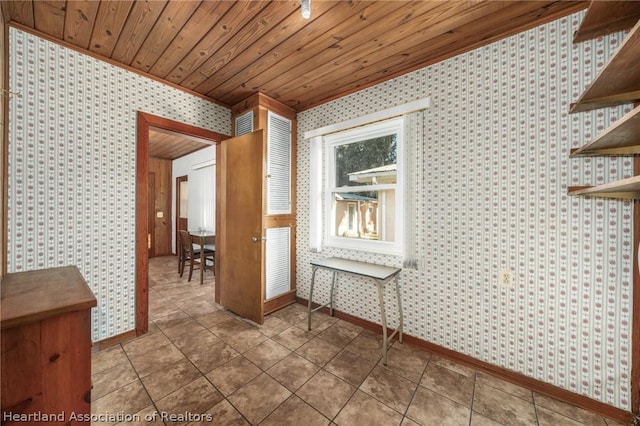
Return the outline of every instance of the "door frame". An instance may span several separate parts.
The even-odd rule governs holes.
[[[155,193],[156,189],[155,184],[155,172],[148,172],[148,210],[147,214],[148,222],[147,222],[150,229],[148,229],[148,257],[155,257],[155,200],[156,202]]]
[[[135,292],[136,298],[136,335],[147,333],[149,316],[148,307],[149,303],[148,292],[148,267],[149,263],[148,254],[148,211],[149,133],[149,127],[154,127],[200,138],[211,141],[213,146],[231,137],[227,135],[147,113],[138,111],[137,115],[136,158],[136,212],[135,249],[136,269],[135,276],[136,288]],[[215,147],[217,152],[219,147]]]
[[[180,210],[181,200],[181,193],[180,184],[183,182],[188,182],[188,175],[184,175],[182,176],[177,176],[175,179],[176,190],[175,193],[176,200],[175,207],[176,216],[175,221],[176,236],[175,241],[175,246],[176,254],[179,258],[181,254],[181,246],[180,241],[178,237],[178,231],[180,220],[180,216],[181,208]]]

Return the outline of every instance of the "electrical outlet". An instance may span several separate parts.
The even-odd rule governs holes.
[[[501,285],[505,287],[512,287],[514,284],[513,276],[513,272],[510,270],[504,270],[500,272],[499,279]]]

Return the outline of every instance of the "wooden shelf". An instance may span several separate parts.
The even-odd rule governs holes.
[[[639,105],[623,117],[600,134],[593,140],[589,143],[571,153],[570,157],[597,155],[633,155],[640,154],[640,107]]]
[[[571,106],[570,113],[580,112],[605,107],[640,101],[640,55],[640,21],[638,21],[629,33],[621,45],[593,81],[587,88],[579,100]]]
[[[628,199],[640,199],[640,175],[607,184],[573,190],[569,190],[569,195],[576,196],[583,196],[603,198]]]
[[[636,1],[592,1],[588,9],[587,13],[583,19],[579,28],[574,34],[573,42],[578,43],[633,27],[636,22],[640,19],[640,2]]]

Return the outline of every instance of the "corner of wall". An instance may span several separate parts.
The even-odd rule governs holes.
[[[0,91],[3,95],[0,100],[0,187],[2,192],[0,208],[0,278],[6,274],[7,260],[7,237],[6,233],[7,209],[7,165],[8,159],[7,155],[8,133],[8,128],[5,124],[8,119],[7,109],[8,97],[3,94],[8,93],[8,74],[7,70],[8,64],[8,27],[5,23],[2,8],[0,8]]]

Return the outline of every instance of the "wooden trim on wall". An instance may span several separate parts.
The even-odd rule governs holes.
[[[148,256],[149,252],[148,243],[148,191],[149,179],[148,175],[149,123],[144,113],[138,112],[137,117],[136,169],[136,240],[135,244],[136,250],[136,329],[137,336],[148,332]]]
[[[264,302],[264,315],[271,313],[296,302],[297,298],[295,289],[281,295],[268,300]]]
[[[231,105],[232,119],[253,108],[261,107],[274,112],[282,116],[291,120],[296,120],[297,118],[295,110],[280,102],[260,92],[255,93],[244,100],[232,106]]]
[[[138,334],[136,330],[130,330],[130,331],[99,341],[93,342],[92,347],[92,352],[97,352],[105,349],[112,346],[123,343],[136,338]]]
[[[608,418],[627,423],[633,420],[633,414],[618,408],[556,386],[504,368],[493,365],[464,354],[446,348],[409,335],[403,335],[405,342],[420,347],[437,355],[468,366],[477,370],[491,374],[504,380],[526,388],[530,390],[579,407]]]
[[[227,135],[139,111],[137,115],[136,171],[136,254],[136,334],[141,335],[148,331],[148,227],[147,221],[148,209],[148,174],[149,128],[154,127],[213,141],[217,146],[222,140],[229,139]],[[216,264],[219,262],[216,254]]]
[[[223,261],[224,254],[222,254],[224,246],[223,235],[218,232],[226,222],[226,213],[223,204],[226,199],[226,173],[222,173],[226,170],[226,158],[222,153],[222,144],[218,143],[215,148],[216,152],[216,167],[215,171],[216,175],[216,211],[215,220],[216,228],[215,245],[216,249],[214,257],[214,273],[215,277],[214,294],[214,302],[220,304],[221,298],[220,288],[222,284],[220,266]]]
[[[124,64],[118,62],[89,50],[85,50],[75,45],[68,42],[51,37],[47,34],[13,21],[8,24],[10,26],[56,44],[83,54],[136,74],[153,80],[181,91],[197,97],[224,107],[229,108],[230,106],[220,101],[197,92],[193,91],[169,81]]]
[[[483,361],[407,334],[403,333],[404,343],[420,347],[436,355],[465,365],[479,371],[487,373],[530,390],[568,403],[617,421],[629,423],[633,420],[634,414],[585,396],[577,394],[559,387]],[[383,334],[381,325],[335,310],[333,316],[379,334]],[[306,307],[308,303],[306,299],[297,296],[296,301]],[[319,312],[329,313],[328,307],[324,307]],[[312,303],[313,308],[321,306],[317,303]]]
[[[231,137],[225,134],[194,126],[163,117],[139,111],[138,116],[143,117],[150,126],[198,138],[212,141],[218,143]]]

